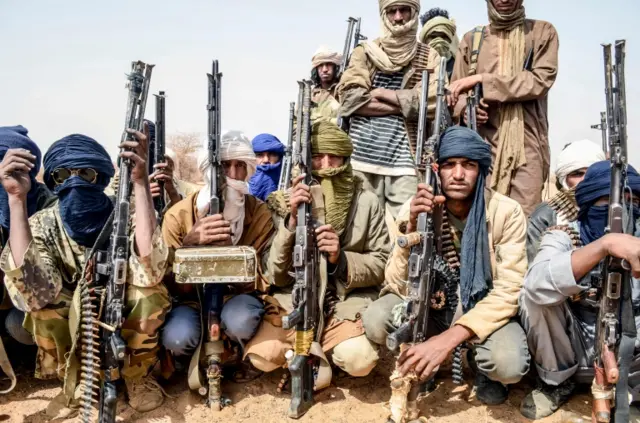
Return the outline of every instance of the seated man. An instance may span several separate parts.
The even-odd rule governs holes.
[[[234,292],[234,296],[225,303],[221,313],[221,325],[227,337],[244,347],[257,330],[265,310],[262,296],[268,291],[266,270],[261,264],[266,262],[269,244],[274,232],[274,228],[270,212],[265,204],[249,194],[247,181],[255,171],[255,157],[249,141],[241,132],[231,131],[222,135],[221,154],[226,179],[222,184],[223,214],[208,216],[210,196],[210,165],[206,151],[200,162],[200,169],[206,184],[199,192],[191,194],[166,212],[163,224],[163,236],[172,251],[185,246],[228,245],[249,246],[254,248],[263,260],[259,260],[259,276],[254,286],[242,286]],[[176,303],[168,318],[162,332],[162,343],[175,357],[191,356],[199,345],[202,338],[200,311],[202,307],[194,285],[169,283],[169,288]],[[236,380],[247,379],[242,375],[238,375]]]
[[[77,327],[70,327],[69,315],[71,307],[77,317],[80,313],[72,303],[73,291],[85,285],[83,271],[88,259],[94,266],[96,257],[87,257],[92,248],[107,249],[106,243],[95,244],[113,209],[113,203],[103,192],[115,172],[110,157],[100,144],[87,136],[74,134],[55,142],[44,156],[44,179],[46,184],[58,197],[58,203],[35,214],[28,220],[26,200],[32,182],[26,175],[33,165],[34,156],[17,162],[12,173],[2,178],[2,185],[8,194],[11,226],[9,241],[0,258],[0,267],[5,273],[5,283],[14,305],[27,314],[23,325],[33,336],[39,348],[36,365],[36,377],[43,379],[58,378],[65,381],[65,388],[46,409],[49,418],[68,416],[73,412],[75,387],[69,383],[76,381],[80,365],[76,348],[76,343],[70,334],[79,332]],[[134,219],[128,264],[125,317],[122,336],[128,347],[121,374],[126,384],[130,406],[139,412],[150,411],[163,403],[162,393],[148,374],[157,361],[158,331],[170,306],[168,294],[161,282],[165,269],[168,253],[156,224],[152,205],[146,163],[146,136],[139,132],[132,132],[137,140],[124,142],[120,147],[128,149],[119,155],[133,164],[131,177],[137,212]]]
[[[327,121],[320,121],[313,124],[311,140],[313,159],[313,176],[318,180],[324,201],[325,221],[316,229],[317,249],[327,257],[327,271],[326,292],[318,294],[324,297],[326,324],[320,343],[324,352],[332,352],[334,364],[352,376],[361,377],[368,375],[375,366],[378,359],[377,349],[366,338],[360,317],[361,313],[377,294],[377,289],[383,282],[384,268],[389,252],[389,241],[382,208],[374,193],[363,190],[362,181],[354,177],[349,160],[353,147],[348,135],[334,124]],[[303,174],[293,180],[289,215],[282,219],[272,245],[269,260],[270,282],[280,288],[290,288],[275,295],[281,304],[290,304],[293,279],[290,275],[297,222],[297,206],[304,202],[311,203],[311,189],[302,182]],[[286,331],[277,323],[264,320],[258,332],[248,345],[245,352],[255,367],[267,373],[286,365],[285,353],[293,348],[294,330]]]
[[[604,234],[607,223],[611,173],[610,162],[602,161],[592,165],[587,171],[583,181],[577,186],[576,198],[579,209],[577,221],[568,226],[552,228],[543,236],[539,251],[525,278],[524,289],[520,296],[520,314],[540,381],[539,387],[525,397],[521,405],[521,414],[530,419],[538,419],[551,415],[572,396],[575,386],[572,376],[580,383],[592,384],[596,322],[599,303],[587,292],[594,286],[592,282],[601,271],[601,263],[608,254],[637,264],[640,251],[640,228],[636,223],[635,236],[620,234]],[[640,194],[640,176],[630,165],[628,169],[629,187],[634,195],[633,220],[637,221],[640,216],[637,199]],[[638,357],[636,342],[636,353],[629,381],[630,388],[636,392],[640,385],[640,376],[637,371]],[[640,299],[639,279],[633,279],[632,290],[635,320],[639,322],[640,313],[635,308]],[[640,419],[640,411],[635,407],[631,407],[631,415],[636,419]],[[634,273],[639,271],[634,264]]]
[[[35,178],[40,169],[42,156],[39,147],[29,138],[27,129],[21,126],[12,127],[0,127],[0,177],[4,179],[12,173],[17,163],[28,163],[32,165],[28,173],[30,181],[30,189],[26,196],[26,203],[27,213],[29,217],[38,211],[50,206],[57,198],[47,189],[45,185],[37,182]],[[13,307],[4,287],[4,283],[0,283],[0,321],[4,321],[4,325],[8,335],[18,342],[25,345],[34,345],[33,336],[23,328],[24,312]],[[9,200],[8,194],[0,184],[0,247],[4,248],[8,240],[10,225]],[[11,379],[16,380],[9,361],[0,360],[0,367]],[[0,348],[5,348],[0,337]]]
[[[263,201],[265,201],[272,192],[277,190],[282,169],[282,161],[285,151],[285,147],[275,135],[265,134],[258,134],[252,141],[253,150],[255,154],[257,167],[256,172],[251,178],[249,182],[249,186],[250,194]]]
[[[539,205],[529,218],[529,224],[527,230],[527,257],[529,263],[533,262],[536,255],[543,235],[550,226],[563,225],[576,221],[578,210],[575,200],[575,187],[582,181],[588,167],[596,162],[605,160],[605,156],[600,146],[587,140],[573,142],[566,145],[558,157],[555,174],[558,192],[549,202],[545,202]]]
[[[439,174],[444,195],[434,197],[430,187],[420,183],[417,195],[403,206],[397,226],[400,234],[409,234],[416,230],[418,214],[425,212],[431,212],[436,204],[444,204],[443,220],[448,220],[450,228],[443,227],[443,238],[453,238],[453,251],[443,251],[447,257],[453,255],[458,257],[449,264],[460,268],[459,297],[457,310],[450,305],[440,311],[432,310],[429,316],[428,341],[412,347],[399,356],[399,363],[403,376],[412,370],[423,380],[429,379],[434,371],[459,344],[466,342],[470,343],[477,370],[475,382],[478,400],[486,404],[500,404],[506,400],[508,392],[504,384],[516,384],[529,370],[529,357],[523,330],[515,319],[518,307],[517,301],[526,268],[525,244],[526,218],[520,206],[514,201],[485,187],[485,179],[491,165],[491,148],[471,129],[455,126],[446,130],[442,136],[438,154]],[[407,294],[408,260],[410,250],[395,245],[386,270],[387,285],[383,290],[382,297],[367,309],[363,317],[367,337],[383,346],[389,333],[398,328],[394,317]],[[454,313],[462,316],[454,321]],[[444,293],[446,299],[452,293]]]

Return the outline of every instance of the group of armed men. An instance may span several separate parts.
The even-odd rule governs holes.
[[[548,202],[541,201],[550,166],[546,99],[557,75],[558,36],[551,23],[526,18],[523,0],[487,0],[489,24],[471,30],[458,41],[455,24],[444,10],[433,9],[420,16],[419,0],[379,0],[382,35],[375,40],[359,42],[345,64],[341,54],[322,47],[312,58],[312,178],[322,194],[303,182],[308,174],[295,175],[287,192],[277,190],[286,148],[274,135],[262,134],[250,141],[239,131],[224,132],[221,139],[223,213],[210,215],[210,159],[199,159],[204,188],[175,179],[171,155],[150,174],[147,154],[154,127],[151,121],[120,145],[120,157],[131,165],[132,217],[122,333],[127,355],[121,370],[130,407],[142,413],[161,406],[164,394],[158,379],[189,367],[189,387],[199,389],[192,376],[206,352],[203,305],[196,285],[176,283],[171,264],[176,250],[187,246],[249,246],[258,253],[258,275],[254,284],[228,286],[220,318],[225,341],[224,377],[241,384],[288,365],[296,331],[283,329],[283,317],[291,311],[292,261],[300,204],[314,204],[316,248],[326,260],[322,331],[319,338],[319,369],[336,367],[353,377],[365,377],[375,368],[389,335],[402,323],[412,248],[394,241],[417,231],[419,216],[442,209],[443,223],[435,232],[452,245],[444,253],[447,265],[459,271],[459,283],[454,292],[433,292],[424,341],[401,348],[392,377],[392,396],[408,381],[428,382],[459,345],[465,345],[478,400],[489,405],[501,404],[508,398],[508,388],[533,370],[538,384],[521,402],[521,413],[532,420],[551,415],[571,397],[577,383],[592,383],[598,306],[593,299],[592,276],[607,256],[626,260],[634,276],[640,276],[640,239],[630,234],[606,233],[612,167],[601,147],[589,141],[570,142],[559,154],[555,173],[558,192]],[[54,142],[43,156],[23,126],[0,127],[0,219],[3,249],[0,264],[4,277],[4,323],[7,333],[20,343],[37,345],[36,378],[64,380],[64,389],[46,409],[49,419],[68,417],[78,409],[80,374],[85,361],[78,348],[79,282],[91,275],[92,249],[113,212],[114,163],[100,143],[85,135],[73,134]],[[438,191],[417,177],[416,159],[423,70],[437,76],[446,62],[447,106],[455,124],[441,132],[434,169],[440,182]],[[626,176],[634,223],[639,217],[640,175],[629,165]],[[467,93],[481,86],[482,97],[476,111],[477,131],[468,128]],[[435,118],[439,80],[432,76],[424,103],[429,121]],[[394,422],[422,421],[415,402],[391,417]],[[639,400],[640,375],[634,358],[628,380],[632,401]],[[638,280],[633,279],[633,313],[640,317]],[[154,209],[154,197],[167,199],[160,221]],[[640,421],[640,410],[631,402],[630,421]],[[348,118],[348,133],[337,125]],[[44,184],[35,180],[42,165]]]

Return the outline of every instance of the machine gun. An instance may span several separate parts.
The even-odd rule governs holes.
[[[602,144],[602,148],[605,155],[608,155],[609,142],[607,134],[607,112],[601,112],[600,115],[601,119],[599,124],[591,125],[591,129],[601,130]]]
[[[81,291],[81,384],[83,391],[81,398],[81,421],[88,422],[93,421],[94,405],[99,374],[104,374],[99,391],[99,410],[98,418],[100,423],[113,423],[116,419],[117,391],[116,383],[121,378],[120,367],[126,356],[126,346],[121,334],[124,317],[127,265],[130,253],[129,248],[131,178],[132,163],[127,159],[121,159],[119,169],[119,180],[111,228],[107,223],[89,257],[96,253],[95,275],[90,285],[83,285]],[[139,61],[132,63],[132,69],[128,77],[128,98],[124,132],[122,138],[122,142],[136,140],[126,129],[142,130],[151,74],[153,66]],[[101,240],[109,234],[110,228],[109,251],[96,251],[100,247]],[[100,333],[100,348],[93,338]]]
[[[229,402],[222,396],[221,383],[222,376],[221,363],[224,346],[220,321],[225,291],[228,284],[238,284],[255,283],[257,272],[257,256],[254,248],[242,246],[189,246],[176,249],[173,267],[176,283],[183,284],[205,284],[202,291],[203,311],[206,316],[206,342],[204,346],[207,356],[207,387],[199,380],[189,381],[191,389],[197,390],[202,395],[207,397],[207,403],[212,410],[218,411]],[[219,71],[218,61],[213,61],[211,74],[208,74],[208,150],[210,193],[208,216],[223,214],[224,202],[221,190],[225,176],[221,156],[221,81],[222,75]]]
[[[155,97],[156,114],[155,131],[155,141],[153,145],[153,155],[149,157],[152,165],[165,162],[166,135],[165,106],[166,95],[164,91],[160,91]],[[155,198],[154,199],[154,208],[158,214],[158,220],[159,224],[162,222],[163,212],[166,206],[164,191],[164,182],[160,181],[158,182],[160,189],[161,195]],[[151,169],[150,173],[156,170],[155,169]]]
[[[432,305],[436,277],[455,284],[458,277],[441,256],[437,255],[436,234],[438,224],[442,222],[443,207],[437,207],[430,213],[421,213],[418,217],[416,231],[405,236],[398,237],[397,242],[400,248],[411,248],[408,263],[408,293],[403,305],[404,311],[401,324],[396,331],[388,335],[386,345],[393,352],[398,352],[403,344],[413,345],[425,342],[430,309]],[[446,67],[446,59],[442,58],[438,79],[436,113],[431,136],[427,138],[427,106],[429,79],[429,73],[423,70],[416,155],[417,167],[421,175],[420,180],[432,187],[434,195],[438,195],[440,191],[439,181],[433,167],[436,163],[441,133],[452,124],[445,97]],[[400,403],[391,405],[390,422],[395,423],[405,422],[408,405],[414,407],[421,387],[413,383],[407,397],[395,398]]]
[[[368,40],[366,36],[362,35],[360,28],[361,28],[361,18],[348,17],[348,27],[344,45],[341,65],[338,71],[338,75],[341,76],[347,68],[349,63],[350,57],[352,50],[356,48],[361,41]],[[338,126],[348,133],[349,125],[349,119],[338,116],[337,121]]]
[[[615,404],[615,422],[629,422],[628,379],[636,335],[636,331],[631,300],[631,279],[629,263],[619,258],[608,256],[604,260],[598,317],[596,321],[596,337],[594,366],[595,378],[592,387],[593,398],[592,417],[594,422],[609,422],[611,417],[611,408]],[[631,234],[633,225],[630,208],[632,203],[626,197],[629,193],[627,177],[627,125],[625,83],[625,40],[617,40],[615,44],[615,64],[611,64],[611,44],[603,45],[608,131],[608,142],[611,166],[611,183],[609,204],[608,223],[605,233],[622,233]],[[613,390],[615,383],[615,397]]]
[[[295,111],[295,103],[290,103],[289,116],[289,125],[288,138],[282,163],[282,168],[278,186],[278,191],[286,191],[289,187],[291,179],[292,167],[292,150],[294,129]]]
[[[321,304],[319,302],[319,258],[314,227],[312,223],[312,204],[303,203],[298,206],[295,242],[293,253],[293,264],[295,276],[295,283],[293,289],[293,298],[294,312],[282,318],[282,327],[287,330],[295,327],[295,354],[289,365],[291,376],[291,402],[288,414],[290,418],[299,418],[307,412],[313,403],[315,357],[311,352],[312,344],[322,332]],[[296,160],[301,172],[306,175],[303,182],[310,186],[312,181],[311,120],[311,85],[309,81],[299,81],[301,103],[299,109],[299,129],[296,133]]]

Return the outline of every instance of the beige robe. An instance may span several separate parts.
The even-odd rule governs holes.
[[[552,23],[536,20],[525,20],[525,49],[526,55],[533,47],[533,58],[531,71],[523,71],[516,75],[508,77],[499,75],[499,32],[488,26],[484,28],[484,39],[481,47],[477,65],[477,74],[483,74],[483,98],[489,105],[489,121],[478,128],[479,133],[491,143],[494,161],[498,144],[500,116],[498,106],[502,103],[521,102],[524,110],[524,137],[526,165],[516,170],[512,178],[509,196],[521,204],[528,216],[542,200],[542,190],[549,173],[550,159],[547,100],[549,91],[557,78],[559,37]],[[456,59],[452,82],[468,76],[472,44],[472,32],[468,32],[463,38]],[[466,95],[462,95],[455,108],[455,113],[458,117],[464,112],[466,104]]]

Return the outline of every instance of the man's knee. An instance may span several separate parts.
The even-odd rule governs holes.
[[[201,326],[199,312],[191,307],[185,306],[179,306],[170,313],[167,319],[167,322],[162,331],[162,343],[165,348],[170,351],[176,356],[190,355],[198,345],[201,333]]]
[[[528,372],[530,364],[530,356],[525,334],[523,330],[517,322],[510,322],[490,336],[484,343],[480,344],[475,347],[475,359],[478,370],[484,374],[490,379],[507,385],[519,382]]]
[[[374,343],[380,345],[386,345],[386,339],[390,330],[393,326],[392,321],[393,318],[392,313],[394,307],[398,304],[402,302],[401,298],[394,294],[387,294],[374,302],[366,309],[362,316],[362,321],[366,336]]]
[[[335,346],[333,350],[333,361],[337,366],[350,375],[356,377],[363,377],[368,375],[376,365],[379,359],[377,347],[369,341],[365,335],[362,335],[357,337],[346,340]]]
[[[34,345],[35,343],[30,333],[23,327],[23,323],[25,315],[24,312],[14,308],[9,311],[6,317],[5,322],[5,327],[8,334],[15,340],[20,343],[24,345]]]
[[[228,301],[224,306],[221,313],[221,320],[226,334],[234,341],[244,344],[254,336],[258,329],[264,313],[264,307],[261,301],[252,296],[243,294],[234,297]]]

